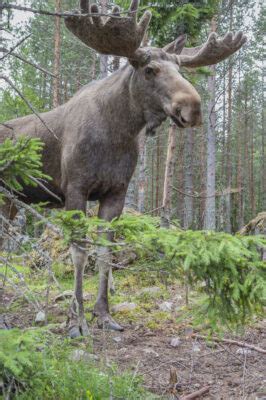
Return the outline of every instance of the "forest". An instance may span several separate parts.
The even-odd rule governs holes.
[[[0,399],[121,400],[163,399],[168,400],[211,399],[261,400],[265,398],[265,352],[266,188],[266,140],[264,120],[264,49],[265,13],[262,0],[139,0],[97,0],[98,8],[87,0],[0,0],[0,359]],[[171,112],[166,102],[165,89],[171,96]],[[158,111],[159,100],[164,102],[163,110]],[[137,137],[130,137],[135,128]]]

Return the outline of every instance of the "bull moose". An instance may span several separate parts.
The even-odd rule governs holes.
[[[147,134],[152,134],[168,116],[180,128],[194,127],[200,125],[202,120],[200,96],[195,89],[178,71],[183,67],[193,68],[215,64],[234,54],[247,40],[241,31],[234,35],[230,32],[220,39],[212,32],[205,44],[194,48],[184,48],[186,39],[183,35],[163,48],[140,47],[151,18],[150,12],[146,11],[138,23],[137,18],[139,0],[133,0],[127,16],[121,16],[119,7],[115,6],[109,17],[100,16],[98,5],[90,5],[90,13],[71,14],[65,18],[65,24],[74,35],[91,48],[103,54],[126,57],[129,61],[122,68],[101,80],[90,83],[77,92],[67,103],[41,115],[42,122],[35,114],[12,120],[0,128],[0,142],[11,135],[6,125],[12,128],[12,134],[16,136],[23,134],[40,138],[45,144],[43,152],[43,171],[53,178],[47,187],[61,199],[67,210],[80,210],[86,213],[86,201],[91,200],[99,200],[99,217],[109,221],[121,215],[129,182],[136,166],[138,155],[138,134],[146,127]],[[74,242],[71,246],[71,253],[75,270],[75,280],[74,293],[68,320],[68,332],[71,337],[88,334],[88,328],[84,315],[82,287],[84,268],[88,254]],[[108,279],[110,264],[106,260],[108,256],[108,249],[100,248],[102,262],[99,263],[99,289],[94,311],[99,327],[116,330],[124,329],[109,315],[108,298]],[[22,200],[30,202],[48,201],[55,204],[56,200],[41,188],[24,187]],[[88,7],[88,2],[82,0],[82,5]],[[2,211],[11,209],[6,205]]]

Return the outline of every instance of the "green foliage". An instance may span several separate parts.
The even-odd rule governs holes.
[[[36,184],[31,177],[35,178],[50,179],[49,177],[41,172],[42,163],[41,158],[41,152],[43,148],[43,143],[38,139],[21,136],[15,140],[8,138],[0,145],[0,177],[3,182],[11,188],[17,190],[22,190],[23,185],[29,185],[36,186]]]
[[[109,400],[112,392],[114,398],[129,399],[155,399],[156,397],[144,391],[141,387],[139,378],[126,373],[120,375],[115,366],[100,370],[90,361],[72,361],[69,356],[73,348],[73,342],[56,338],[50,333],[35,330],[21,331],[15,329],[11,330],[0,331],[0,376],[7,389],[10,384],[11,389],[15,391],[17,399],[24,400],[89,400]]]
[[[82,214],[78,220],[73,219],[74,212],[60,212],[56,220],[63,227],[64,233],[69,240],[83,237],[86,230],[93,238],[98,226],[103,226],[115,232],[115,237],[120,243],[121,240],[137,253],[141,262],[141,269],[146,270],[151,267],[160,271],[164,271],[199,288],[206,296],[206,303],[202,306],[202,311],[214,327],[219,322],[228,324],[232,326],[246,323],[252,314],[259,314],[262,310],[265,293],[265,263],[261,261],[261,257],[258,249],[266,244],[266,238],[258,236],[251,236],[247,237],[207,231],[183,231],[175,227],[171,229],[160,228],[157,219],[147,216],[124,215],[119,219],[115,219],[109,224],[96,218],[87,218]],[[78,238],[78,233],[83,234]]]

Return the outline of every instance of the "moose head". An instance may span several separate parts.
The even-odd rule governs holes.
[[[140,47],[151,19],[151,13],[147,10],[138,23],[137,18],[139,0],[133,0],[127,16],[120,16],[120,8],[116,5],[108,18],[102,18],[99,8],[96,4],[91,5],[89,14],[78,14],[74,16],[69,16],[65,21],[67,28],[85,44],[102,54],[126,57],[134,69],[134,86],[133,91],[143,104],[147,133],[152,134],[166,117],[170,117],[178,127],[183,128],[198,126],[202,123],[201,106],[201,99],[195,88],[179,72],[181,67],[193,68],[212,65],[224,60],[238,50],[246,42],[246,38],[241,31],[234,36],[230,31],[220,40],[215,33],[211,33],[206,43],[196,48],[185,48],[186,35],[182,35],[173,42],[162,48]]]

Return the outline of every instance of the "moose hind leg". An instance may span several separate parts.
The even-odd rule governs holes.
[[[83,296],[83,289],[82,287],[83,283],[83,279],[84,269],[86,264],[87,258],[87,252],[79,248],[77,244],[72,244],[70,249],[73,263],[75,268],[75,277],[74,292],[72,300],[70,307],[68,321],[68,332],[70,337],[73,338],[80,336],[88,336],[89,332],[87,324],[84,313]]]

